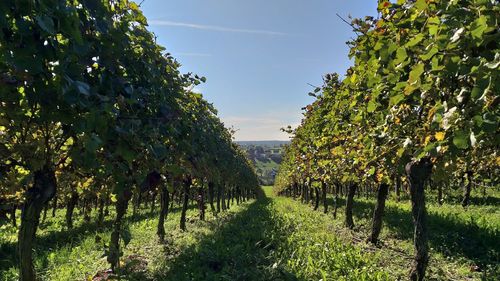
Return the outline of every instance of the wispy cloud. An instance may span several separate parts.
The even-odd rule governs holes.
[[[190,57],[211,57],[212,55],[213,54],[201,53],[197,53],[183,52],[179,52],[181,53],[176,53],[177,56]]]
[[[278,36],[285,36],[289,34],[281,32],[267,30],[249,29],[243,29],[227,27],[219,26],[207,25],[190,23],[170,21],[164,20],[148,20],[149,25],[154,26],[168,26],[189,28],[193,29],[213,31],[222,32],[240,33],[253,34],[263,35]]]

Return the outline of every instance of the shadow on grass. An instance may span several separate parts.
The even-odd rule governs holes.
[[[236,214],[226,221],[213,234],[202,237],[200,242],[186,249],[179,255],[172,260],[165,260],[165,264],[159,271],[154,273],[154,280],[174,280],[178,281],[189,280],[300,280],[280,266],[274,266],[273,253],[276,249],[280,239],[287,239],[283,235],[276,237],[273,227],[272,217],[268,206],[272,201],[268,198],[264,196],[249,205],[242,211]]]
[[[487,205],[494,206],[500,206],[500,198],[498,197],[492,196],[486,195],[488,196],[475,196],[470,198],[470,205],[475,206]],[[461,197],[460,200],[462,199]]]
[[[36,254],[34,258],[41,262],[42,267],[48,266],[48,257],[50,253],[67,245],[77,245],[90,236],[105,232],[111,229],[114,218],[113,212],[107,217],[101,226],[94,220],[87,222],[83,221],[70,229],[57,230],[35,238],[35,248]],[[0,245],[0,254],[1,258],[0,267],[0,272],[8,269],[12,267],[17,267],[18,263],[17,248],[17,243],[10,242]],[[127,223],[133,223],[147,219],[156,218],[158,215],[158,209],[154,212],[149,212],[149,208],[145,208],[139,213],[134,216],[130,215],[125,218]],[[56,219],[50,218],[41,227],[45,229],[50,229]],[[168,212],[175,212],[180,210],[180,207],[175,207]],[[189,209],[196,208],[194,204]]]
[[[500,230],[480,228],[475,220],[466,222],[452,214],[428,212],[429,245],[436,251],[440,252],[446,256],[457,258],[463,257],[472,261],[477,265],[483,267],[486,265],[494,265],[500,263]],[[383,221],[385,227],[389,229],[392,235],[399,239],[412,241],[413,237],[413,224],[410,210],[405,210],[393,205],[386,205]],[[353,212],[355,220],[367,223],[366,228],[371,227],[369,225],[374,207],[374,201],[359,200],[359,198],[355,198],[354,208]],[[344,211],[345,200],[339,198],[339,213]],[[333,199],[330,199],[329,206],[333,206]]]

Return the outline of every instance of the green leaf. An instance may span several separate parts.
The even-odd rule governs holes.
[[[167,170],[169,174],[176,175],[180,175],[184,172],[182,168],[179,166],[174,164],[166,166],[166,170]]]
[[[431,143],[424,147],[424,152],[429,152],[435,149],[437,145],[437,143],[433,142],[435,143]]]
[[[397,49],[396,54],[396,59],[393,61],[395,65],[397,65],[406,60],[408,56],[405,48],[403,47],[401,47]]]
[[[405,94],[409,94],[413,92],[415,90],[419,88],[420,84],[420,77],[423,73],[424,71],[424,64],[422,63],[418,63],[420,64],[415,65],[409,75],[409,79],[405,90]]]
[[[90,151],[94,151],[98,149],[102,144],[103,143],[99,136],[92,134],[92,135],[87,141],[86,145],[86,149]]]
[[[80,94],[86,95],[86,96],[90,95],[90,86],[86,83],[79,81],[75,81],[74,83],[78,90]]]
[[[484,32],[487,28],[487,18],[483,15],[482,15],[474,21],[471,25],[471,34],[474,39],[481,39],[482,36]],[[480,44],[482,42],[477,42],[477,44]]]
[[[126,161],[130,164],[135,158],[135,152],[131,149],[125,144],[121,143],[117,146],[116,150],[116,154],[120,156]]]
[[[500,66],[500,53],[496,53],[493,61],[485,64],[486,67],[492,69],[498,69]]]
[[[438,50],[437,46],[433,46],[429,51],[429,52],[426,53],[428,54],[421,55],[420,58],[425,61],[429,60],[430,59],[436,54],[439,52],[439,48]]]
[[[482,90],[482,89],[478,87],[474,87],[471,92],[471,98],[474,100],[476,100],[481,97],[484,90]]]
[[[438,25],[430,25],[429,28],[429,34],[432,36],[436,35],[438,31],[439,27]]]
[[[467,149],[469,146],[468,140],[469,138],[468,134],[464,131],[460,131],[462,130],[454,132],[453,143],[457,148],[462,149]]]
[[[368,175],[374,175],[375,173],[375,169],[376,171],[375,167],[372,166],[369,170],[368,173]]]
[[[126,247],[130,242],[132,238],[131,231],[130,233],[129,229],[125,228],[126,229],[122,229],[121,233],[121,237],[123,240]]]
[[[41,15],[36,17],[37,24],[45,31],[50,34],[55,34],[54,22],[53,22],[52,18],[46,15]]]
[[[439,56],[434,56],[431,63],[432,71],[439,71],[444,69],[445,67],[444,65],[440,65],[440,60],[442,56],[441,56],[437,55]]]
[[[423,34],[417,34],[415,37],[405,44],[405,47],[412,47],[416,45],[423,40],[424,36]]]
[[[398,105],[405,97],[405,95],[404,94],[400,94],[398,95],[392,96],[390,99],[390,104],[391,106]]]
[[[409,82],[413,84],[414,83],[419,80],[420,80],[420,76],[423,74],[424,70],[424,64],[422,63],[420,63],[413,67],[413,68],[409,76]]]
[[[419,10],[423,10],[427,9],[428,5],[426,2],[426,0],[417,0],[415,4],[415,7]]]
[[[377,103],[372,100],[370,100],[367,106],[367,112],[369,112],[370,113],[375,111],[378,105]]]
[[[405,148],[399,148],[396,153],[396,154],[398,157],[402,157],[405,151]]]
[[[475,126],[479,128],[483,124],[483,120],[482,116],[478,115],[477,115],[473,117],[472,120]]]
[[[491,133],[495,132],[498,128],[498,118],[493,114],[488,112],[483,115],[483,119],[482,128],[485,132],[490,133]]]

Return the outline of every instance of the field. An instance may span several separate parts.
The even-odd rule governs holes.
[[[238,206],[234,204],[231,209],[215,218],[209,211],[206,221],[199,221],[194,206],[189,209],[187,232],[181,232],[178,227],[180,212],[176,205],[169,215],[166,224],[167,240],[162,244],[155,235],[158,209],[151,213],[149,208],[144,208],[135,216],[129,215],[125,220],[132,237],[131,242],[125,247],[120,274],[122,280],[393,280],[405,280],[412,257],[412,226],[408,203],[388,201],[384,221],[384,229],[381,235],[382,244],[376,247],[365,242],[374,201],[356,197],[354,212],[356,226],[353,232],[342,226],[342,206],[338,211],[338,217],[334,221],[330,210],[327,214],[307,208],[299,202],[289,198],[273,196],[272,187],[264,187],[266,197],[249,201]],[[430,206],[429,215],[431,258],[428,271],[428,280],[494,280],[500,272],[499,263],[500,211],[494,201],[483,205],[469,207],[466,213],[456,205]],[[73,231],[64,229],[64,211],[58,210],[54,218],[49,215],[39,232],[35,258],[36,268],[42,280],[81,280],[90,279],[99,272],[103,274],[109,266],[102,256],[109,237],[109,221],[105,232],[98,232],[94,222],[85,222],[77,215]],[[15,266],[16,229],[7,224],[1,226],[0,239],[0,275],[3,280],[17,280],[17,270]]]

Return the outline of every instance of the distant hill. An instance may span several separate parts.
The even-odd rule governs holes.
[[[273,147],[291,143],[289,142],[291,141],[287,141],[269,140],[265,140],[261,141],[236,141],[236,143],[242,146],[247,146],[251,145],[256,146],[262,146]]]
[[[275,177],[279,169],[279,167],[282,161],[284,147],[283,146],[290,143],[289,141],[280,141],[272,140],[270,141],[239,141],[235,142],[242,147],[246,152],[248,157],[254,164],[261,184],[266,185],[273,185]]]

